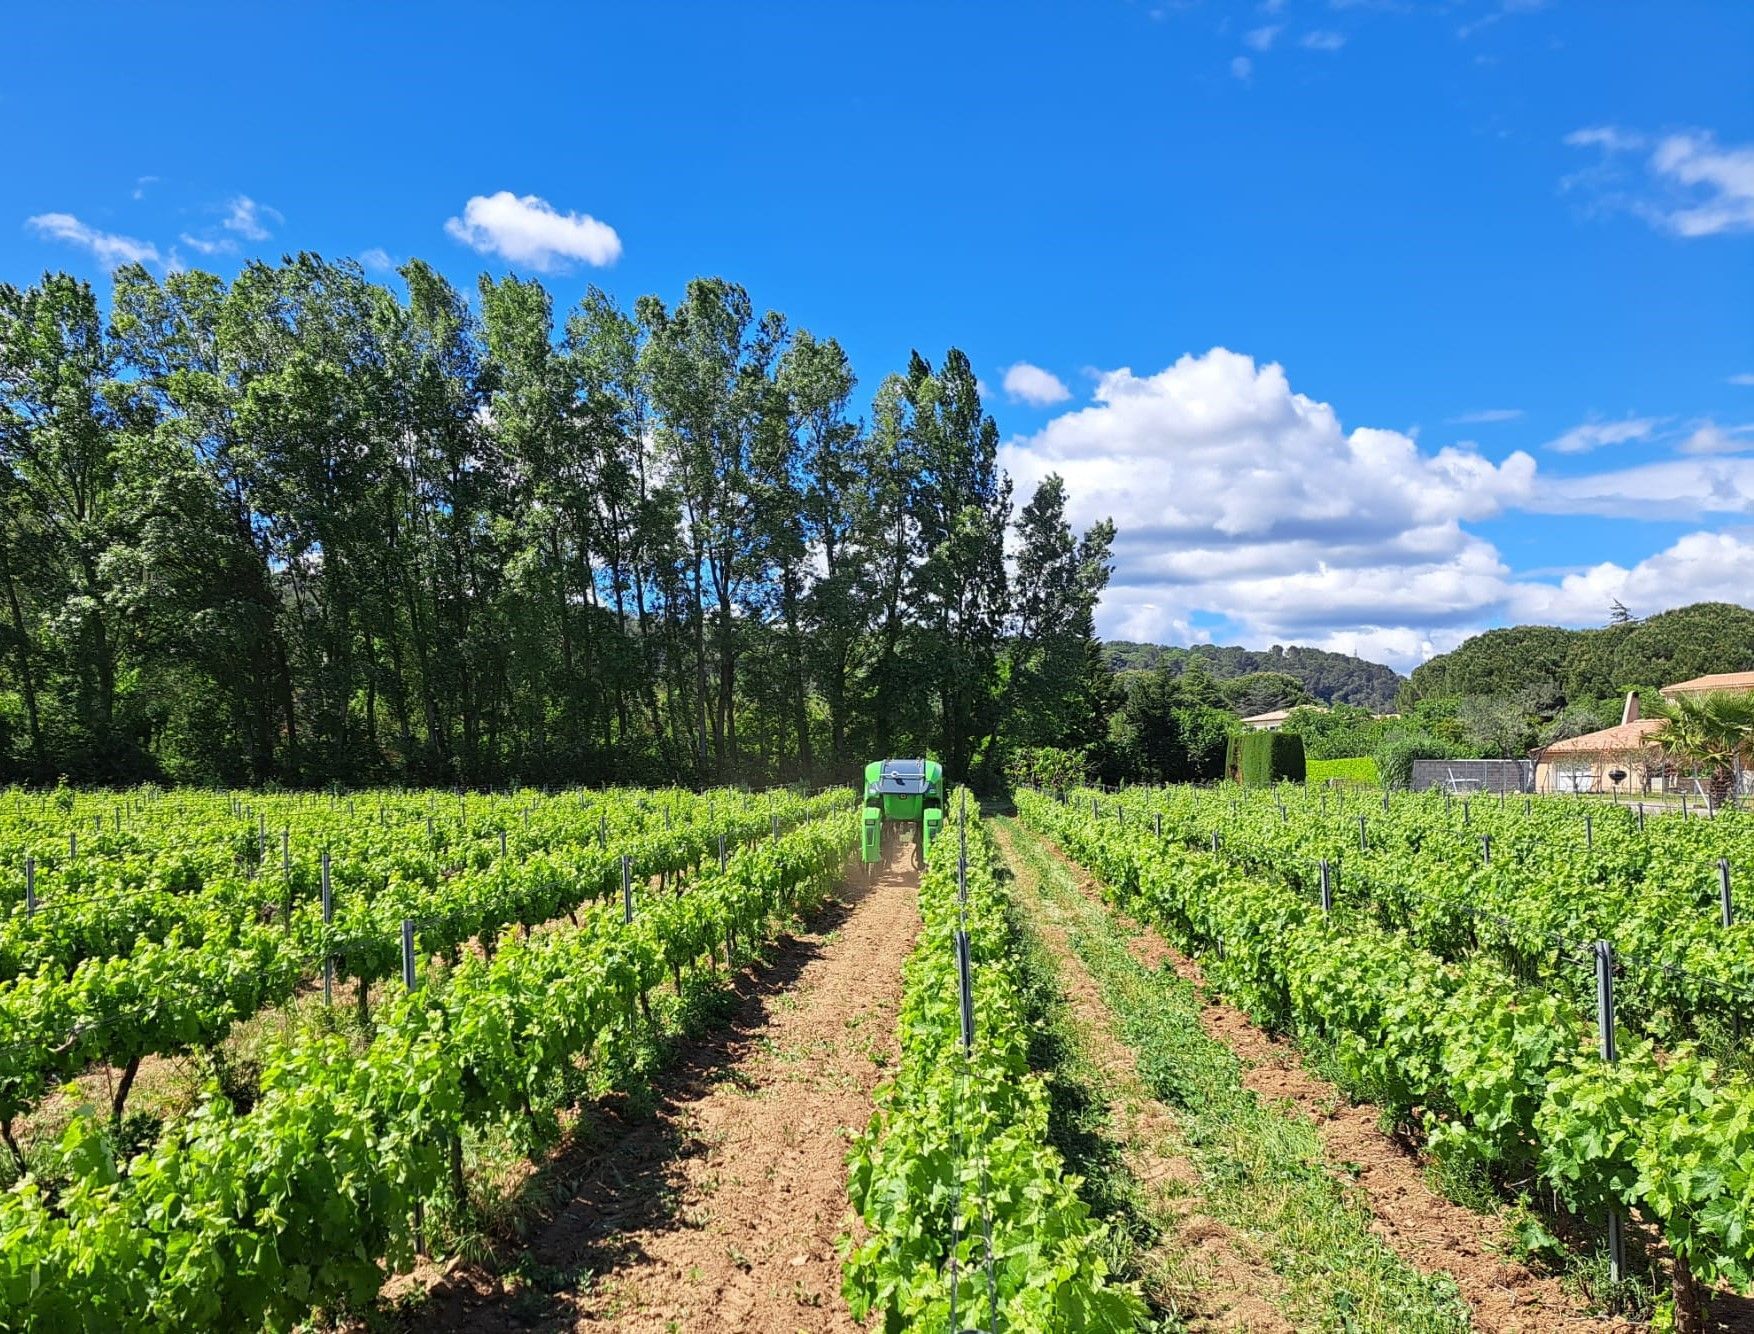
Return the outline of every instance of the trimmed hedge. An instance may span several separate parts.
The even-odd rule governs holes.
[[[1247,786],[1269,786],[1281,781],[1301,782],[1305,780],[1306,764],[1302,737],[1279,731],[1258,731],[1231,737],[1227,748],[1226,777]]]
[[[1375,760],[1371,757],[1362,757],[1324,760],[1312,759],[1307,762],[1307,781],[1312,784],[1322,783],[1329,780],[1373,786],[1379,785],[1379,776]]]

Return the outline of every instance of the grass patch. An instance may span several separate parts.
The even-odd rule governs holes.
[[[1013,822],[1008,829],[1044,900],[1067,922],[1069,943],[1095,980],[1115,1020],[1117,1034],[1136,1054],[1140,1076],[1151,1092],[1174,1111],[1200,1178],[1205,1211],[1246,1238],[1284,1282],[1283,1307],[1297,1328],[1441,1334],[1469,1328],[1467,1308],[1448,1276],[1423,1274],[1408,1265],[1370,1230],[1371,1214],[1343,1170],[1328,1167],[1314,1126],[1264,1103],[1242,1085],[1242,1064],[1231,1050],[1205,1033],[1194,988],[1169,970],[1152,971],[1136,961],[1114,916],[1080,892],[1062,866],[1046,854],[1034,833]]]

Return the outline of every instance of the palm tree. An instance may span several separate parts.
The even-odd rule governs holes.
[[[1716,691],[1665,698],[1656,710],[1663,723],[1649,739],[1671,758],[1705,772],[1708,794],[1714,806],[1722,803],[1732,790],[1738,765],[1754,764],[1754,692]]]

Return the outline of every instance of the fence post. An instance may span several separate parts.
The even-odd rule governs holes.
[[[1332,904],[1331,869],[1328,859],[1324,858],[1319,861],[1320,883],[1320,898],[1322,911],[1325,919],[1331,914]]]
[[[600,812],[599,819],[599,837],[600,847],[607,847],[607,821],[605,812]]]
[[[1361,852],[1368,852],[1366,817],[1362,812],[1358,817],[1359,829],[1359,846]]]
[[[631,923],[633,919],[633,895],[631,869],[631,857],[625,854],[620,858],[623,905],[623,924]]]
[[[1093,819],[1099,818],[1098,799],[1093,795],[1091,801],[1091,814]]]
[[[320,874],[320,894],[322,918],[325,927],[332,923],[332,901],[330,867],[331,859],[329,850],[325,848],[321,853]],[[326,951],[324,961],[324,977],[323,981],[325,1006],[331,1005],[334,979],[334,962],[332,953]]]
[[[720,872],[722,873],[726,870],[727,859],[725,835],[721,832],[718,836],[718,859]]]
[[[1721,920],[1723,926],[1727,927],[1733,924],[1733,908],[1731,884],[1731,865],[1727,857],[1718,860],[1718,871],[1720,884]]]
[[[1464,799],[1463,806],[1463,822],[1465,828],[1471,825],[1471,802]]]
[[[1491,848],[1492,840],[1491,835],[1482,835],[1483,865],[1491,865]]]
[[[1645,808],[1644,804],[1641,800],[1638,804],[1637,820],[1638,828],[1642,834],[1645,830]]]
[[[1587,812],[1584,819],[1586,838],[1586,849],[1593,850],[1593,816]]]
[[[1605,940],[1597,940],[1594,945],[1597,997],[1599,1047],[1601,1059],[1608,1064],[1617,1061],[1615,1037],[1615,1010],[1613,976],[1613,954],[1611,944]],[[1619,1209],[1610,1204],[1607,1220],[1607,1238],[1609,1253],[1610,1280],[1616,1283],[1623,1281],[1625,1274],[1623,1222]]]
[[[1155,816],[1155,834],[1161,840],[1163,831],[1162,824],[1162,812],[1157,812]]]
[[[502,861],[506,859],[507,855],[507,832],[503,825],[498,832],[500,857]]]
[[[27,854],[24,861],[25,885],[25,898],[27,917],[34,916],[36,908],[35,879],[35,866],[34,857]]]
[[[78,836],[76,831],[69,831],[69,861],[76,860],[78,848]]]
[[[402,970],[405,989],[413,990],[416,984],[414,942],[414,921],[410,918],[403,918],[401,928]]]
[[[1220,848],[1220,836],[1218,831],[1214,830],[1211,834],[1211,853],[1215,856],[1219,854]]]
[[[961,1041],[965,1058],[971,1053],[974,1027],[974,1020],[969,939],[966,931],[959,928],[955,935],[955,945],[960,995]]]

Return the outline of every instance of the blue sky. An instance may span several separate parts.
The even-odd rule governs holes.
[[[1050,468],[1067,476],[1079,521],[1112,514],[1123,531],[1101,628],[1117,636],[1351,648],[1404,668],[1481,627],[1524,620],[1600,624],[1614,596],[1641,614],[1704,597],[1754,597],[1754,5],[1515,0],[1292,0],[1261,4],[1093,0],[1069,5],[305,6],[38,6],[10,15],[0,113],[13,128],[0,200],[0,280],[21,284],[61,267],[100,282],[119,257],[232,271],[247,259],[306,249],[388,265],[418,254],[467,287],[482,270],[542,272],[563,308],[595,282],[626,301],[715,272],[850,351],[867,392],[909,353],[963,346],[983,377],[1020,492]]]

